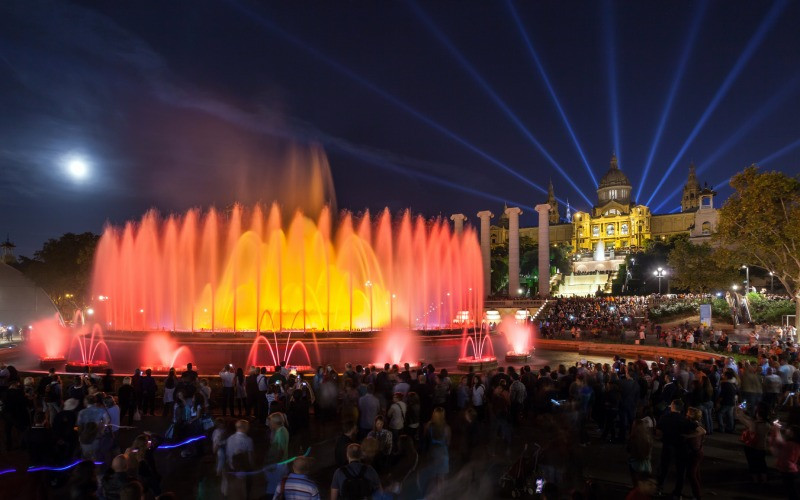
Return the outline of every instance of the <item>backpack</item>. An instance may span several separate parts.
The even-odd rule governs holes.
[[[357,475],[352,475],[347,466],[345,466],[340,469],[346,477],[339,490],[339,497],[345,500],[360,500],[371,497],[374,491],[374,487],[365,476],[368,466],[361,463],[361,468]]]

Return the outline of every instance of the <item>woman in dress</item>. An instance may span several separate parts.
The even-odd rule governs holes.
[[[163,410],[162,415],[165,419],[170,416],[172,408],[174,404],[174,394],[176,387],[176,376],[174,368],[170,368],[169,373],[165,381],[163,399]]]
[[[736,408],[736,416],[745,425],[746,429],[740,438],[744,445],[744,452],[753,481],[758,484],[767,482],[767,472],[766,455],[768,448],[769,425],[767,421],[769,409],[765,404],[761,403],[756,407],[755,418],[750,418],[742,408]]]
[[[421,486],[424,492],[428,493],[434,491],[443,481],[445,477],[449,472],[449,449],[451,438],[451,430],[446,421],[444,408],[438,407],[433,410],[431,419],[426,425],[423,434],[423,440],[424,448],[427,452],[427,464],[421,479]]]
[[[687,417],[698,425],[696,432],[687,437],[687,442],[689,454],[688,457],[687,473],[694,498],[698,500],[701,498],[700,477],[700,464],[704,455],[703,448],[706,432],[703,426],[704,421],[702,409],[691,407],[687,411]]]
[[[234,395],[236,402],[237,416],[241,418],[243,414],[247,414],[247,394],[243,369],[240,366],[236,371],[234,379]]]

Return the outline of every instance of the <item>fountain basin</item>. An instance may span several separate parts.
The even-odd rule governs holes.
[[[508,351],[505,356],[505,361],[514,363],[531,361],[532,357],[531,352],[520,352]]]
[[[472,357],[463,357],[458,359],[457,364],[457,369],[464,371],[470,371],[470,369],[476,372],[486,371],[498,368],[497,358],[493,356],[485,356],[480,358]]]
[[[92,373],[97,373],[103,371],[111,367],[107,361],[93,361],[89,362],[75,361],[66,362],[65,368],[65,372],[70,373],[83,373],[86,369],[88,367]]]
[[[40,358],[40,362],[39,364],[40,368],[45,369],[54,368],[59,369],[66,361],[65,357],[54,356],[52,357],[44,357]]]

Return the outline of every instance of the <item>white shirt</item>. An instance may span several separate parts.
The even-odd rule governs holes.
[[[473,406],[482,406],[485,401],[485,386],[482,384],[473,388],[472,395],[472,400]]]
[[[258,390],[261,392],[266,392],[268,389],[268,378],[263,374],[259,374],[257,377],[257,382]]]
[[[229,437],[225,443],[227,461],[229,466],[233,469],[233,457],[238,454],[247,453],[249,454],[252,461],[252,455],[254,450],[253,441],[247,434],[237,431],[236,433]]]
[[[224,370],[219,373],[220,379],[221,377],[223,387],[233,388],[233,382],[235,377],[235,373],[228,371]]]
[[[112,406],[107,408],[106,409],[110,418],[111,427],[113,432],[117,432],[119,430],[120,422],[120,408],[116,404]]]
[[[404,425],[405,416],[407,412],[407,406],[405,402],[401,401],[397,402],[393,402],[388,410],[387,414],[389,421],[388,429],[399,430],[403,429]]]

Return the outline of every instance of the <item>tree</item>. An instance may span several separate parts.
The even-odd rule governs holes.
[[[738,281],[738,271],[708,243],[694,244],[686,240],[677,242],[669,254],[668,261],[672,274],[671,279],[674,286],[692,292],[707,293],[713,290],[726,288],[732,283]]]
[[[721,208],[717,239],[744,264],[760,267],[773,273],[795,302],[796,324],[800,327],[800,234],[800,179],[780,172],[762,172],[754,165],[732,177],[730,183],[735,191]]]
[[[56,239],[49,239],[40,250],[35,252],[33,258],[21,257],[16,267],[46,291],[63,315],[69,316],[76,308],[84,308],[89,302],[89,291],[94,252],[100,236],[89,232],[79,234],[67,233]]]
[[[681,242],[688,242],[688,234],[677,234],[669,237],[664,240],[659,239],[646,241],[643,250],[626,256],[625,266],[626,272],[630,272],[625,293],[632,295],[639,295],[655,293],[659,290],[658,280],[653,278],[653,271],[660,267],[667,267],[669,253]],[[668,275],[664,290],[669,289],[670,275]]]
[[[490,281],[490,285],[491,289],[489,295],[502,294],[508,288],[508,244],[492,247],[490,253],[490,268],[491,272]]]

